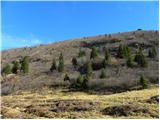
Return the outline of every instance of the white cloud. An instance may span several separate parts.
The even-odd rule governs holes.
[[[15,48],[22,47],[31,46],[40,44],[44,43],[42,41],[34,36],[24,37],[16,37],[6,34],[2,34],[2,46],[1,44],[2,50],[5,49]]]

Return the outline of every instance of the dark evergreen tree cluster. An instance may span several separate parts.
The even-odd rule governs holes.
[[[147,61],[144,55],[143,54],[141,49],[139,49],[136,53],[134,61],[138,63],[137,64],[141,66],[142,67],[147,67],[148,65]]]
[[[118,51],[118,52],[117,56],[120,58],[126,58],[130,57],[130,50],[128,46],[120,44]]]
[[[8,74],[15,73],[13,74],[18,74],[19,71],[20,73],[20,71],[24,73],[28,73],[29,71],[29,57],[27,56],[25,56],[22,60],[21,62],[15,61],[12,62],[13,66],[12,64],[12,68],[10,64],[8,64],[3,68],[2,73],[6,75]]]
[[[101,69],[101,72],[99,77],[102,79],[106,78],[106,74],[105,69],[106,67],[109,63],[111,59],[111,56],[109,50],[106,49],[105,51],[104,58],[102,61],[102,62],[97,63],[94,58],[96,58],[98,55],[98,51],[95,46],[91,48],[90,59],[88,63],[86,63],[82,66],[79,68],[83,67],[85,68],[81,70],[84,71],[80,74],[76,80],[76,83],[73,85],[77,88],[88,88],[88,82],[93,73],[93,70],[98,70]],[[126,60],[126,65],[129,67],[133,67],[137,64],[142,67],[147,67],[147,62],[145,56],[143,54],[141,49],[139,48],[134,57],[131,54],[131,52],[128,46],[120,44],[119,47],[118,52],[117,54],[119,58],[125,58]],[[140,84],[144,87],[142,88],[146,88],[147,84],[147,83],[144,78],[144,76],[141,76],[140,80]],[[149,57],[150,57],[154,58],[156,55],[157,54],[155,49],[153,49],[149,51]],[[75,57],[72,59],[72,63],[74,67],[78,66],[77,59]],[[78,57],[83,56],[83,53],[80,51],[78,55]],[[97,68],[98,66],[98,69]]]
[[[89,77],[86,75],[83,76],[81,75],[80,74],[76,80],[76,83],[74,85],[75,88],[80,89],[88,89],[88,85]]]
[[[53,59],[51,67],[50,66],[50,71],[53,72],[54,70],[58,70],[58,72],[63,72],[64,70],[64,63],[63,54],[61,53],[59,57],[59,62],[57,67],[57,64],[55,59]]]
[[[84,68],[85,66],[85,74],[83,75],[80,74],[76,80],[77,81],[73,84],[71,86],[77,89],[87,89],[88,87],[88,82],[90,78],[91,77],[93,72],[92,63],[91,62],[87,62],[89,63],[85,64]],[[75,67],[77,65],[77,61],[76,58],[74,58],[72,59],[72,63]]]
[[[76,80],[76,84],[75,82],[73,86],[79,89],[80,88],[88,88],[88,82],[93,73],[93,68],[97,67],[100,68],[98,67],[102,68],[106,68],[106,66],[110,61],[111,56],[108,50],[105,50],[104,59],[102,62],[102,63],[97,64],[93,62],[93,59],[97,57],[98,56],[98,52],[96,48],[97,47],[92,47],[91,49],[90,58],[91,60],[87,63],[85,63],[83,67],[85,67],[83,71],[86,71],[82,73],[85,75],[81,75],[81,73]],[[72,63],[74,67],[77,66],[77,60],[74,56],[74,58],[72,58]],[[106,78],[106,75],[103,69],[101,72],[100,78]],[[79,54],[82,52],[79,52],[78,57],[82,55]],[[99,65],[100,64],[102,65]]]

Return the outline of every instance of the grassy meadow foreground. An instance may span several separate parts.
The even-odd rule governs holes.
[[[129,32],[110,34],[101,35],[89,37],[78,38],[56,43],[36,46],[32,47],[27,47],[7,50],[2,52],[1,98],[2,105],[1,110],[1,117],[4,118],[159,118],[159,95],[158,91],[159,87],[159,56],[158,52],[159,46],[159,31],[155,30],[146,31],[139,29],[138,30]]]
[[[158,95],[158,87],[153,85],[150,89],[129,91],[126,92],[109,95],[101,95],[89,94],[82,92],[65,92],[60,89],[59,89],[55,91],[51,91],[44,88],[42,91],[37,92],[29,91],[25,92],[25,91],[14,94],[9,96],[5,96],[1,98],[2,100],[2,112],[3,118],[158,118],[158,102],[150,99],[153,96]],[[117,107],[114,109],[107,110],[107,108],[112,107],[110,108],[114,107],[115,106]],[[106,115],[108,111],[109,115]]]

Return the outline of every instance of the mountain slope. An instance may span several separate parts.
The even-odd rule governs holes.
[[[111,54],[111,63],[107,67],[105,71],[107,75],[107,79],[100,79],[99,76],[101,70],[95,70],[93,75],[89,82],[90,88],[94,89],[97,91],[101,91],[101,90],[109,92],[114,90],[114,92],[119,92],[119,89],[127,88],[131,88],[137,86],[138,86],[140,74],[144,74],[150,81],[152,83],[158,83],[158,56],[154,59],[148,58],[148,50],[153,47],[155,47],[158,53],[158,31],[148,31],[138,30],[134,31],[122,33],[118,33],[110,35],[101,35],[90,37],[79,38],[51,44],[41,45],[33,47],[28,47],[8,50],[6,51],[2,51],[2,68],[8,63],[10,63],[15,60],[21,60],[25,56],[29,56],[30,60],[29,70],[29,74],[25,75],[21,74],[11,76],[10,78],[4,77],[2,79],[2,94],[7,94],[19,90],[40,89],[47,86],[53,88],[60,85],[64,86],[69,83],[63,81],[65,73],[69,74],[70,78],[75,79],[79,76],[79,71],[73,67],[72,62],[72,58],[75,57],[81,62],[89,59],[91,48],[92,46],[96,46],[98,50],[99,56],[97,59],[102,59],[104,56],[104,51],[107,47]],[[138,67],[130,68],[126,66],[126,59],[117,58],[117,54],[118,48],[120,44],[126,45],[130,48],[133,55],[136,53],[138,46],[141,46],[143,52],[148,62],[148,67],[144,68]],[[51,74],[49,70],[51,66],[53,58],[58,62],[58,58],[61,52],[64,56],[65,72],[63,73],[59,73],[56,71]],[[80,48],[86,52],[86,57],[78,58],[78,53]]]
[[[148,31],[138,30],[129,32],[106,35],[108,34],[89,37],[79,38],[51,44],[7,50],[2,52],[2,69],[8,64],[13,67],[13,61],[21,61],[24,56],[29,56],[29,73],[25,74],[21,72],[14,74],[7,74],[9,75],[2,74],[1,79],[1,117],[4,118],[69,118],[113,118],[159,118],[158,110],[159,111],[158,105],[159,103],[158,91],[159,85],[158,83],[159,79],[158,73],[159,59],[158,52],[159,46],[159,35],[158,31]],[[133,67],[127,66],[127,58],[121,58],[117,56],[120,45],[125,45],[129,47],[131,53],[130,57],[134,58],[137,53],[137,50],[141,51],[148,64],[148,67],[143,67],[134,62]],[[77,81],[77,77],[81,74],[86,77],[83,70],[85,69],[88,62],[90,62],[93,68],[93,74],[89,77],[86,88],[77,89],[71,85]],[[61,53],[63,54],[64,60],[64,72],[58,72],[57,70],[51,71],[50,70],[54,58],[58,65],[58,60]],[[102,62],[105,57],[106,48],[110,52],[111,57],[105,68],[102,68]],[[90,60],[91,49],[95,46],[99,55],[95,58]],[[154,47],[157,52],[156,58],[152,58],[148,56],[149,50],[153,49]],[[140,75],[144,75],[146,81],[143,81],[143,84],[147,85],[147,89],[143,89],[142,83],[140,81]],[[72,65],[72,58],[76,58],[77,62],[76,67]],[[85,55],[81,57],[78,56],[80,50],[85,51]],[[70,79],[65,81],[64,79],[66,72]],[[101,78],[101,73],[102,69],[106,76]]]

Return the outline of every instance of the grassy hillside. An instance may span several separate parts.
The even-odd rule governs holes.
[[[158,86],[159,76],[158,72],[159,60],[158,48],[159,40],[158,41],[159,35],[158,31],[150,31],[138,30],[129,32],[110,34],[100,35],[89,37],[78,38],[61,42],[50,44],[7,50],[2,52],[2,74],[1,78],[2,102],[2,117],[7,118],[114,118],[112,117],[121,118],[158,118],[158,103],[155,96],[158,95]],[[22,69],[17,71],[17,73],[10,73],[5,74],[4,69],[8,64],[12,69],[16,60],[22,67],[25,55],[29,57],[29,72],[24,74]],[[64,68],[63,72],[58,71],[59,61],[64,61]],[[53,58],[56,65],[56,70],[52,70],[50,69],[53,63]]]

